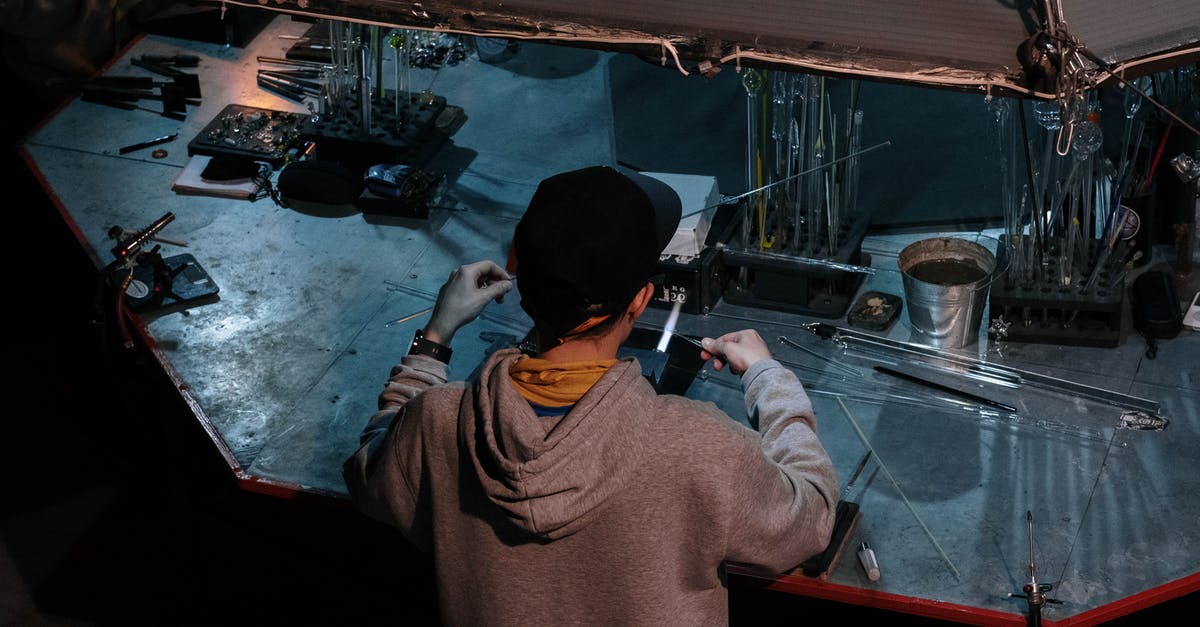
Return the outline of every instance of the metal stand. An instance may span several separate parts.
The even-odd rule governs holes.
[[[1045,593],[1052,589],[1052,584],[1037,583],[1036,570],[1034,558],[1032,516],[1031,512],[1027,511],[1027,520],[1029,535],[1029,572],[1030,580],[1022,588],[1024,594],[1009,594],[1015,598],[1026,598],[1029,611],[1026,624],[1030,627],[1040,627],[1042,623],[1042,608],[1045,603],[1062,603],[1060,601],[1046,597]]]
[[[860,250],[869,222],[869,216],[860,214],[841,226],[836,248],[832,254],[827,253],[828,240],[820,235],[809,241],[803,228],[797,229],[800,243],[796,249],[813,252],[811,257],[761,251],[746,245],[736,234],[745,231],[740,226],[741,220],[736,220],[721,250],[721,258],[731,279],[722,297],[730,303],[752,306],[826,318],[839,318],[844,315],[866,275],[854,267],[870,267],[870,255]]]
[[[310,118],[301,126],[300,135],[305,140],[315,142],[317,146],[317,158],[338,161],[353,172],[364,172],[369,166],[383,163],[421,166],[436,154],[457,128],[464,116],[458,107],[448,108],[445,98],[431,94],[415,94],[400,92],[398,107],[393,93],[382,102],[370,101],[366,107],[370,112],[367,119],[370,123],[370,130],[363,129],[363,112],[353,107],[339,107],[336,112]],[[454,119],[445,121],[443,114]]]
[[[1014,264],[1002,259],[997,264],[1007,269],[1005,275],[991,285],[989,296],[989,330],[994,339],[1007,341],[1102,347],[1120,346],[1124,314],[1125,289],[1124,244],[1119,242],[1110,255],[1104,255],[1104,244],[1098,240],[1081,243],[1082,257],[1095,262],[1070,264],[1070,280],[1064,284],[1062,270],[1065,260],[1060,257],[1062,240],[1052,240],[1041,267],[1030,268],[1030,264]],[[1034,244],[1026,235],[1014,246],[1010,246],[1007,237],[1001,240],[1000,255],[1019,254]],[[1089,287],[1088,280],[1094,270],[1097,274]],[[1024,273],[1013,269],[1024,267]]]

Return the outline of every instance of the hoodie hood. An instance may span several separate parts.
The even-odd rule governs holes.
[[[503,510],[516,527],[534,536],[549,540],[568,536],[587,524],[611,496],[625,487],[647,451],[643,435],[654,412],[646,410],[657,396],[643,375],[636,358],[620,358],[579,401],[567,415],[557,420],[537,416],[509,379],[509,366],[522,355],[518,350],[512,349],[494,352],[470,388],[470,400],[460,406],[459,433],[479,481],[490,501]]]

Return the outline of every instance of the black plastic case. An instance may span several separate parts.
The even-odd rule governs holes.
[[[1148,336],[1161,339],[1172,338],[1179,334],[1183,326],[1183,315],[1173,278],[1165,271],[1149,271],[1138,277],[1134,282],[1131,289],[1131,303],[1134,322],[1139,331]]]

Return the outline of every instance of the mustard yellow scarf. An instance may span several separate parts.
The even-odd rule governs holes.
[[[579,400],[591,387],[617,360],[605,359],[570,362],[553,362],[543,359],[531,357],[517,360],[510,366],[509,375],[518,391],[527,401],[546,407],[560,407],[573,404]]]

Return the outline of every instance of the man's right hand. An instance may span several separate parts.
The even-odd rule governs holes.
[[[490,301],[502,302],[505,294],[513,287],[512,278],[503,268],[489,259],[462,266],[452,272],[450,276],[440,289],[438,299],[423,334],[428,340],[448,346],[453,336],[458,329],[476,318]]]
[[[757,362],[772,358],[769,348],[758,332],[752,329],[747,329],[723,335],[718,338],[703,338],[701,356],[704,360],[712,359],[714,368],[719,371],[727,365],[734,374],[741,375]]]

